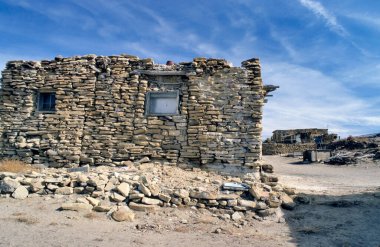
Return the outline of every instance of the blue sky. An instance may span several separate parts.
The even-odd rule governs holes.
[[[20,60],[52,59],[57,55],[69,56],[90,54],[105,55],[112,55],[124,53],[136,55],[142,58],[151,57],[158,63],[163,63],[168,59],[176,62],[191,61],[194,56],[224,58],[239,66],[241,61],[254,57],[261,58],[263,77],[265,84],[275,84],[280,86],[264,109],[264,137],[269,136],[274,129],[325,127],[343,136],[380,132],[380,0],[288,0],[252,0],[162,1],[102,0],[0,0],[0,67],[3,69],[7,60]]]

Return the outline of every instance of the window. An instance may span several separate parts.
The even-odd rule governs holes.
[[[179,114],[179,91],[174,91],[172,92],[148,92],[146,97],[146,115],[156,116],[160,116],[175,115]]]
[[[56,96],[55,93],[51,92],[40,92],[38,96],[38,111],[53,112],[55,111]]]

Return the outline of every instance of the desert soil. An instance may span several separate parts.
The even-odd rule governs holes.
[[[372,164],[338,167],[321,164],[299,164],[299,159],[276,156],[265,156],[264,161],[275,166],[275,173],[284,185],[294,187],[311,201],[306,204],[299,204],[294,211],[279,210],[277,215],[261,221],[254,218],[252,214],[246,214],[243,220],[237,222],[220,218],[218,213],[205,210],[196,210],[188,208],[163,208],[159,211],[152,213],[137,212],[135,221],[118,223],[110,219],[103,213],[83,213],[57,210],[62,202],[75,200],[74,196],[70,197],[32,197],[21,201],[10,198],[0,198],[0,246],[162,246],[329,246],[380,246],[380,198],[375,196],[380,192],[380,165]]]

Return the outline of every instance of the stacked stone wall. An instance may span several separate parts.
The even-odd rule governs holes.
[[[262,149],[263,155],[269,155],[286,154],[296,152],[302,152],[306,150],[313,150],[317,148],[317,145],[314,143],[296,144],[292,144],[272,143],[263,143],[262,145]]]
[[[253,59],[243,62],[243,67],[231,67],[225,60],[197,58],[190,62],[167,66],[155,65],[151,59],[140,59],[134,56],[125,55],[115,56],[102,56],[88,55],[82,57],[60,58],[50,61],[33,62],[11,61],[3,72],[0,105],[0,129],[2,133],[0,154],[4,157],[17,157],[28,163],[60,167],[71,167],[85,164],[96,165],[123,165],[125,161],[148,157],[173,164],[180,162],[208,165],[215,163],[231,166],[254,166],[261,157],[261,122],[264,93],[258,59]],[[180,101],[178,115],[164,116],[147,116],[146,111],[146,98],[148,92],[166,92],[178,90]],[[37,110],[38,96],[40,92],[54,92],[56,96],[56,112],[41,112]]]

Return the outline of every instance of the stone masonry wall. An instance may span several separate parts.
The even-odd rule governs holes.
[[[258,59],[253,59],[243,62],[241,67],[231,67],[225,60],[197,58],[190,62],[167,66],[157,65],[150,59],[140,59],[134,56],[125,55],[115,56],[102,56],[89,55],[81,57],[60,58],[50,61],[33,62],[17,61],[8,62],[6,68],[2,73],[2,85],[0,103],[0,155],[4,157],[17,157],[28,163],[35,164],[43,164],[54,167],[73,167],[85,164],[96,165],[123,165],[125,161],[147,157],[174,164],[181,162],[193,164],[224,164],[228,166],[254,166],[261,157],[261,123],[264,92]],[[146,116],[146,96],[148,92],[168,92],[178,90],[180,97],[179,114],[171,116]],[[39,112],[37,108],[39,92],[56,92],[56,112]]]
[[[262,149],[263,155],[269,155],[286,154],[296,152],[303,152],[307,150],[313,150],[317,148],[317,145],[314,143],[301,143],[293,144],[273,143],[263,143],[262,145]]]

